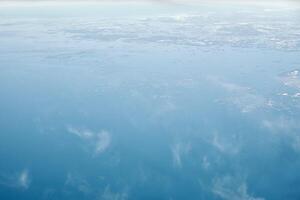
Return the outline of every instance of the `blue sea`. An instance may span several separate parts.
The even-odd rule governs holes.
[[[70,3],[1,3],[0,8],[0,200],[190,200],[300,200],[300,6],[289,2],[278,5],[274,4],[202,3],[196,4],[146,2],[142,3]]]

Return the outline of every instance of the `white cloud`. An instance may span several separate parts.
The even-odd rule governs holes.
[[[247,113],[256,111],[263,108],[273,108],[275,103],[275,102],[262,96],[262,95],[257,94],[249,87],[242,86],[237,84],[225,81],[215,76],[209,76],[208,79],[209,80],[216,85],[224,89],[229,95],[225,100],[217,101],[219,102],[223,102],[232,104],[236,107],[243,113]]]
[[[21,187],[25,189],[27,189],[29,186],[31,181],[30,180],[29,174],[28,170],[24,169],[24,170],[20,172],[18,179],[18,182],[20,186]]]
[[[210,166],[211,165],[207,157],[208,156],[204,156],[202,160],[202,166],[204,169],[208,169]]]
[[[219,136],[216,134],[215,134],[212,141],[212,145],[218,149],[219,151],[224,152],[225,150],[225,145],[224,144],[220,142]]]
[[[298,89],[300,89],[300,71],[298,70],[293,70],[288,72],[282,73],[279,77],[280,80],[284,85]]]
[[[93,137],[94,135],[94,133],[88,130],[79,130],[73,127],[69,127],[67,128],[69,132],[81,138],[85,139],[89,139]]]
[[[19,188],[20,189],[25,189],[25,190],[29,188],[31,183],[31,180],[29,171],[27,169],[23,169],[23,170],[14,174],[8,174],[0,175],[0,185],[3,185],[7,187]]]
[[[264,200],[264,198],[259,197],[255,197],[249,194],[246,182],[243,179],[237,178],[230,176],[224,176],[226,177],[218,178],[214,179],[213,183],[212,192],[219,197],[224,200]]]
[[[102,194],[100,199],[103,200],[124,200],[128,199],[128,192],[127,194],[126,190],[119,192],[113,192],[110,187],[111,186],[106,186],[106,187],[103,193]]]
[[[101,131],[97,133],[89,130],[83,129],[85,130],[78,129],[70,126],[68,127],[67,128],[68,132],[78,137],[83,140],[89,145],[92,146],[96,155],[99,154],[104,153],[109,147],[111,143],[111,136],[109,132],[104,130]]]
[[[299,121],[298,121],[293,118],[289,118],[282,116],[281,117],[270,119],[266,119],[262,120],[262,127],[268,129],[271,133],[276,134],[280,137],[289,140],[291,146],[296,152],[300,152],[300,135],[299,133],[300,125]]]
[[[85,194],[89,194],[91,192],[91,188],[89,184],[85,178],[77,174],[72,173],[68,173],[67,176],[65,183],[65,186],[69,187],[74,188],[80,192],[84,193]]]
[[[207,79],[212,82],[221,87],[230,92],[237,92],[239,93],[243,91],[247,91],[251,88],[242,86],[236,84],[225,81],[220,78],[216,76],[208,76]]]
[[[63,26],[65,30],[60,29],[55,32],[63,34],[67,30],[74,30],[65,35],[68,37],[102,41],[115,41],[134,42],[156,43],[165,45],[169,45],[202,46],[208,47],[217,46],[249,47],[263,47],[288,50],[299,50],[299,39],[298,35],[299,29],[296,22],[287,23],[275,22],[270,23],[264,20],[258,20],[261,14],[266,14],[264,10],[249,9],[246,13],[238,9],[235,14],[239,17],[232,19],[232,15],[228,16],[213,10],[194,12],[193,13],[183,8],[179,13],[169,14],[159,12],[154,16],[141,15],[137,20],[133,19],[124,20],[119,24],[119,18],[116,20],[109,18],[108,20],[84,21],[84,18],[77,23],[69,23]],[[49,4],[63,3],[66,7],[71,3],[63,1],[35,1],[35,6],[37,2],[47,2]],[[96,3],[92,0],[87,2],[82,2],[75,6],[92,4]],[[269,13],[275,12],[276,14],[281,15],[285,13],[281,6],[281,12],[269,10]],[[156,2],[175,2],[178,0],[153,0]],[[46,9],[46,14],[52,15],[51,9]],[[109,11],[111,4],[105,4],[107,7]],[[141,24],[141,20],[146,19],[150,19]],[[120,0],[114,2],[128,2]],[[123,17],[123,12],[118,13]],[[104,30],[99,32],[99,27]],[[144,9],[144,7],[139,3],[140,7]],[[216,0],[220,5],[221,1]],[[28,3],[21,3],[27,6]],[[259,2],[254,0],[250,2]],[[83,10],[87,6],[83,6]],[[77,13],[81,16],[81,12]],[[104,18],[107,14],[103,14]],[[0,7],[4,5],[3,2]],[[120,7],[122,11],[123,6]]]
[[[232,140],[235,138],[232,138],[232,137],[228,139],[228,137],[224,138],[220,137],[220,134],[218,132],[214,132],[213,135],[211,142],[212,146],[213,146],[219,151],[222,153],[232,154],[236,154],[239,153],[240,148],[240,144],[235,140]]]
[[[171,146],[171,148],[173,159],[174,164],[178,167],[182,167],[182,157],[186,155],[190,152],[191,148],[191,147],[190,143],[184,143],[178,142],[180,143],[175,143],[175,144]]]
[[[96,147],[95,151],[97,154],[100,153],[104,152],[110,145],[111,141],[111,137],[109,133],[107,131],[103,131],[99,133],[96,136],[97,140],[96,141]]]
[[[294,130],[300,128],[299,123],[293,119],[290,119],[282,116],[274,119],[266,119],[262,120],[262,123],[263,127],[264,127],[275,133],[281,133],[288,132],[292,130]]]

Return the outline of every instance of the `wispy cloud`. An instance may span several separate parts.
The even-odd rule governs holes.
[[[90,139],[94,137],[94,133],[88,130],[80,130],[73,127],[70,127],[70,125],[67,129],[69,132],[83,139]]]
[[[204,169],[208,169],[211,165],[211,164],[208,159],[207,156],[204,156],[202,159],[202,166]]]
[[[96,146],[95,151],[98,155],[98,153],[102,153],[110,146],[111,140],[110,134],[106,131],[102,131],[96,135]]]
[[[289,118],[281,116],[277,118],[267,119],[262,120],[262,123],[263,127],[267,128],[271,131],[275,133],[282,133],[289,132],[294,130],[298,130],[300,127],[299,122],[292,118]]]
[[[87,180],[83,177],[77,174],[73,173],[68,173],[67,176],[65,183],[65,185],[68,189],[68,187],[73,188],[84,194],[89,194],[91,192],[91,188],[90,185]]]
[[[28,170],[24,169],[19,175],[18,180],[19,185],[23,188],[26,189],[29,187],[30,183],[30,179]]]
[[[110,186],[108,186],[110,185],[106,186],[100,198],[102,200],[124,200],[128,199],[128,194],[127,189],[125,189],[119,192],[116,192],[112,191]]]
[[[255,197],[249,194],[246,182],[242,179],[240,178],[236,178],[232,176],[227,176],[223,177],[214,179],[213,183],[212,192],[219,197],[224,200],[264,200],[264,198],[259,197]]]
[[[173,161],[176,167],[182,167],[182,160],[183,156],[185,156],[189,153],[191,149],[191,145],[190,143],[186,143],[178,142],[171,146],[171,150],[173,158]]]
[[[93,147],[93,151],[95,155],[101,154],[105,152],[109,147],[111,143],[111,135],[108,131],[104,130],[103,130],[99,132],[95,132],[88,130],[84,129],[80,129],[72,127],[73,126],[68,126],[67,129],[68,132],[76,136],[85,141],[85,142]]]
[[[256,93],[249,87],[241,86],[241,85],[226,81],[218,77],[214,76],[208,76],[208,80],[210,81],[216,85],[222,88],[227,92],[229,96],[225,99],[220,100],[217,102],[225,102],[231,104],[232,104],[236,107],[243,113],[247,113],[256,111],[260,109],[267,108],[273,108],[275,102],[270,99],[268,99],[263,96]]]
[[[4,174],[0,175],[0,185],[3,185],[7,187],[19,188],[20,189],[25,189],[25,190],[29,188],[31,183],[31,179],[29,171],[27,169],[23,169],[23,170],[14,174]]]
[[[211,142],[211,143],[216,149],[222,153],[233,154],[237,154],[239,151],[240,145],[236,142],[238,141],[233,141],[232,139],[228,140],[228,138],[222,138],[220,134],[218,132],[214,132],[213,135]]]
[[[300,152],[300,135],[299,133],[300,125],[299,121],[294,118],[289,118],[285,116],[281,116],[279,117],[270,119],[266,119],[262,120],[262,127],[266,128],[267,129],[272,133],[284,139],[288,139],[291,146],[296,152]]]
[[[300,70],[296,70],[298,69],[290,71],[281,74],[280,73],[279,78],[284,85],[298,89],[300,89]]]

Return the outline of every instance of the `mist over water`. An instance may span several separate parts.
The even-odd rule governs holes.
[[[121,4],[101,3],[56,4],[48,5],[36,4],[0,6],[0,199],[67,199],[74,200],[91,199],[110,200],[141,199],[266,200],[299,199],[300,169],[300,30],[299,9],[289,3],[282,7],[271,5],[254,5],[205,3],[196,5],[178,4],[136,3]]]

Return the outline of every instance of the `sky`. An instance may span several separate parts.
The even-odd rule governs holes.
[[[115,3],[126,2],[150,2],[169,3],[217,3],[232,3],[230,2],[237,3],[253,3],[257,4],[266,3],[273,3],[277,2],[284,3],[299,2],[299,0],[251,0],[0,0],[0,2],[111,2]]]
[[[47,5],[45,6],[52,5],[69,5],[82,4],[87,5],[100,4],[98,3],[105,4],[119,5],[138,4],[144,4],[148,5],[148,4],[161,6],[190,6],[197,5],[195,6],[202,5],[214,5],[219,6],[228,5],[255,6],[270,7],[268,6],[283,8],[299,8],[300,6],[299,0],[0,0],[0,7],[7,6],[38,6],[43,5],[41,6]]]

